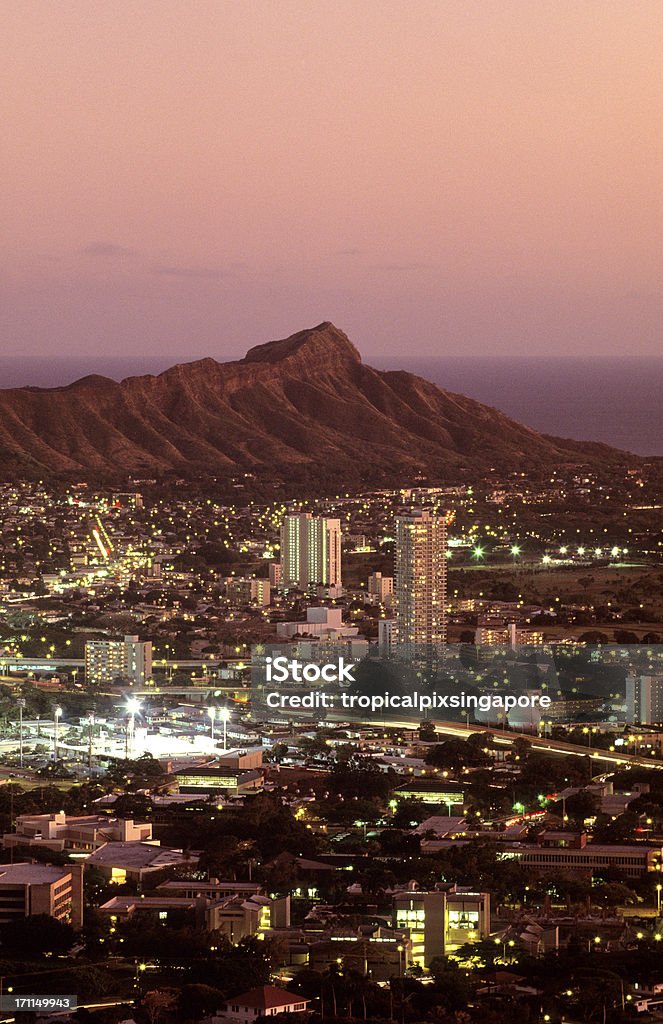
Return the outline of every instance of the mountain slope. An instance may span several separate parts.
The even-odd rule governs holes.
[[[242,360],[226,363],[208,359],[173,367],[158,376],[131,377],[119,383],[99,376],[86,377],[66,387],[48,389],[26,388],[0,390],[0,475],[23,473],[78,477],[207,473],[215,475],[262,469],[281,474],[321,471],[329,477],[401,481],[420,472],[442,479],[463,470],[510,469],[588,462],[626,463],[627,455],[604,445],[567,441],[544,436],[473,400],[443,390],[424,379],[405,372],[381,372],[364,365],[348,337],[328,322],[285,339],[253,347]]]

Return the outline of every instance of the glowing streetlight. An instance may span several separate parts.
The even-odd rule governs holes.
[[[54,710],[54,761],[57,762],[58,758],[58,743],[59,721],[63,713],[62,708],[58,706]]]
[[[227,724],[231,714],[229,708],[219,708],[218,715],[223,724],[223,750],[227,751]]]
[[[129,697],[126,703],[126,708],[128,715],[126,742],[126,749],[125,754],[127,758],[133,753],[135,728],[135,717],[140,712],[141,702],[137,697]]]
[[[472,557],[478,560],[484,557],[484,548],[478,545],[473,548]]]
[[[519,556],[521,552],[521,549],[519,545],[512,545],[510,551],[512,556],[515,558]]]

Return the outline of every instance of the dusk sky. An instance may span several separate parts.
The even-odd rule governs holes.
[[[278,0],[28,1],[3,4],[0,20],[0,161],[3,244],[0,262],[0,347],[4,355],[148,355],[238,357],[250,346],[330,319],[348,333],[366,357],[447,354],[654,355],[661,352],[663,201],[663,3],[634,1],[402,0]]]

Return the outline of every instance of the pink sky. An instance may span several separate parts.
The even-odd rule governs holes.
[[[0,260],[0,347],[5,355],[47,352],[235,356],[249,346],[328,319],[344,329],[367,356],[411,354],[655,354],[661,352],[663,201],[663,4],[658,0],[571,0],[567,2],[424,0],[236,0],[48,0],[3,5],[0,32],[0,165],[3,245]]]

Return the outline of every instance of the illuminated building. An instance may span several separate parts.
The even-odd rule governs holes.
[[[450,808],[454,806],[463,806],[464,800],[464,793],[462,787],[439,778],[423,778],[419,776],[402,783],[392,793],[398,799],[415,799],[420,800],[426,804],[444,805]]]
[[[593,843],[578,848],[561,847],[516,846],[502,854],[503,859],[516,859],[528,871],[544,875],[548,874],[568,877],[577,875],[588,878],[599,875],[609,869],[615,869],[627,878],[636,879],[657,868],[656,862],[660,857],[660,847],[651,847],[635,844],[605,845]]]
[[[227,577],[225,581],[226,595],[234,606],[239,607],[246,605],[250,605],[264,607],[269,606],[271,599],[271,586],[269,580],[260,578]]]
[[[467,943],[480,942],[490,935],[490,894],[454,888],[444,891],[422,892],[412,888],[394,895],[393,922],[396,929],[408,929],[412,948],[411,956],[414,963],[424,967],[428,966],[433,958],[448,955]]]
[[[439,644],[446,642],[447,630],[446,613],[447,575],[446,542],[446,518],[422,509],[396,518],[396,538],[394,592],[398,638],[400,644],[417,645]]]
[[[161,893],[155,896],[116,896],[100,907],[100,912],[112,919],[128,920],[136,911],[142,916],[149,915],[166,924],[170,917],[180,920],[183,912],[191,925],[212,932],[220,931],[229,942],[235,944],[248,937],[267,932],[274,928],[287,928],[290,924],[290,896],[268,897],[259,892],[248,895],[232,895],[220,896],[205,894],[194,897]]]
[[[260,771],[256,769],[244,769],[220,765],[216,766],[192,767],[176,773],[179,793],[197,793],[210,795],[219,791],[223,791],[237,795],[247,791],[262,788],[263,777]]]
[[[141,642],[137,636],[126,636],[121,640],[103,640],[87,641],[85,645],[85,669],[87,683],[112,684],[116,679],[129,680],[136,684],[143,684],[152,676],[152,645],[151,641]]]
[[[312,586],[337,587],[341,586],[341,544],[342,538],[340,520],[313,516],[309,513],[285,516],[281,528],[281,584],[285,589],[294,588],[305,590]]]
[[[109,842],[95,850],[87,860],[87,864],[97,869],[113,884],[124,884],[129,881],[141,884],[149,881],[151,885],[160,881],[173,874],[178,873],[184,868],[195,868],[199,855],[168,847],[162,847],[156,839],[148,842],[133,841],[125,842]]]
[[[395,628],[396,624],[394,619],[378,619],[378,650],[381,655],[387,655],[391,650],[395,640]]]

